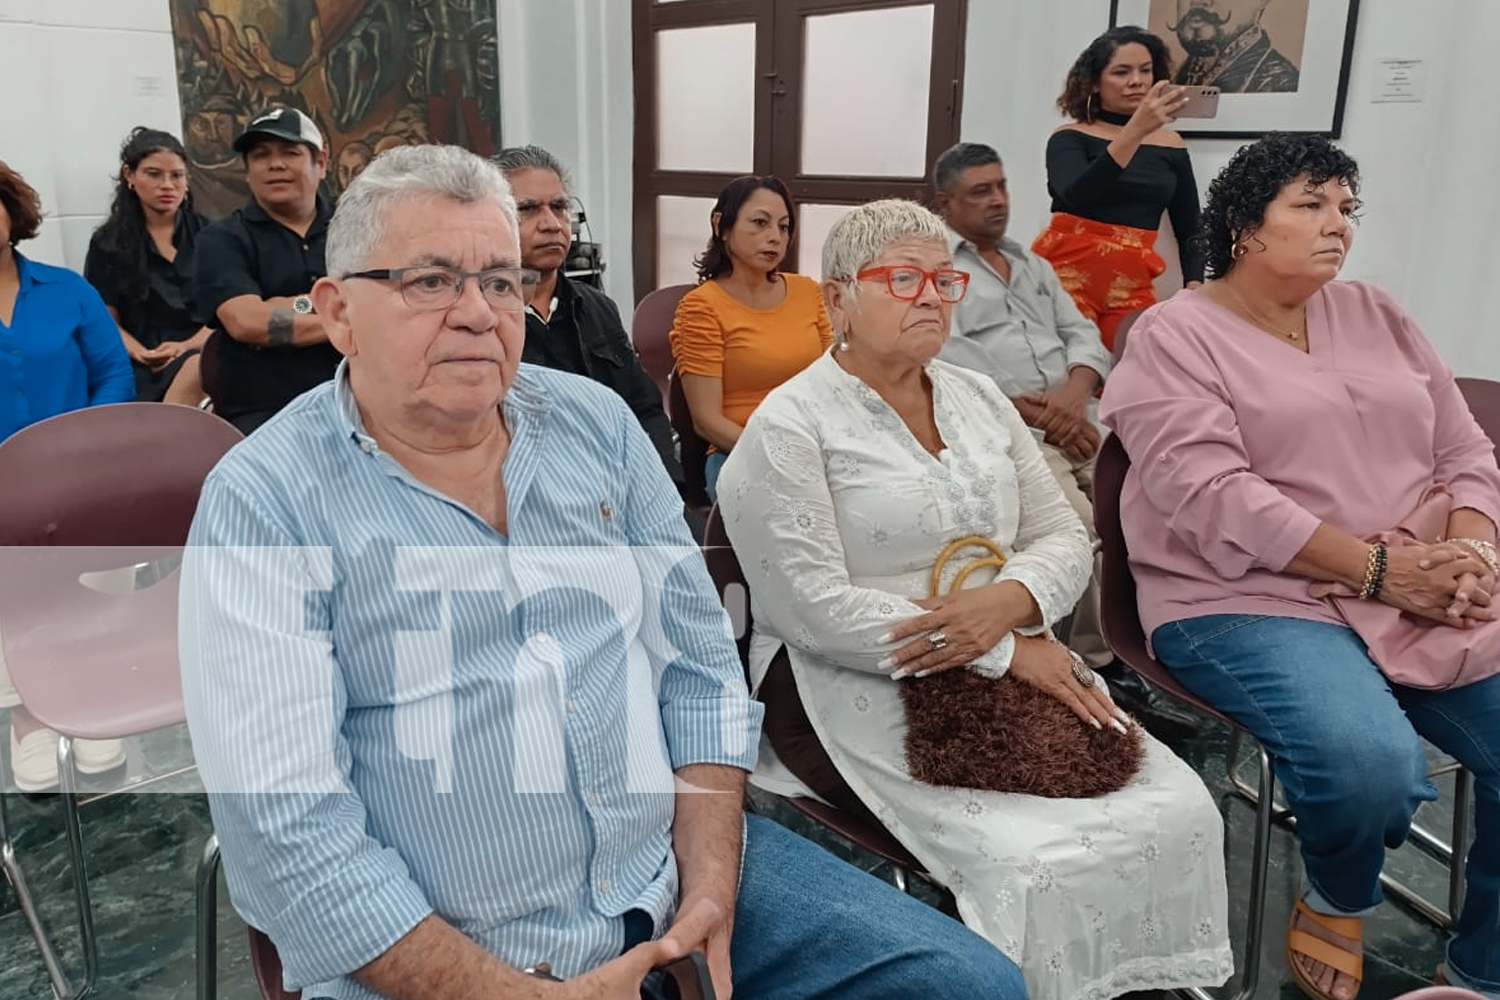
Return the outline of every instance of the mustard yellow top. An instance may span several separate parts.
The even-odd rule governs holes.
[[[819,285],[807,276],[782,273],[786,294],[781,304],[771,309],[754,309],[743,304],[709,279],[683,297],[676,311],[669,339],[678,372],[722,379],[724,417],[741,426],[769,392],[810,364],[832,345],[832,332]]]

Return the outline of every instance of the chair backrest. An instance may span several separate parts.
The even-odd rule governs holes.
[[[1101,625],[1106,642],[1118,657],[1150,683],[1207,714],[1227,723],[1228,719],[1182,687],[1166,669],[1150,655],[1139,617],[1135,582],[1129,564],[1129,557],[1120,517],[1120,497],[1131,461],[1117,435],[1109,434],[1102,444],[1096,457],[1093,492],[1095,526],[1102,548],[1102,563],[1100,581]]]
[[[678,302],[695,286],[684,284],[663,287],[650,292],[638,303],[632,320],[631,331],[632,343],[644,369],[656,384],[665,405],[668,400],[668,378],[674,367],[669,338]]]
[[[727,534],[719,507],[715,504],[710,510],[705,526],[702,551],[711,576],[733,626],[742,665],[748,674],[750,637],[752,624],[747,580]]]
[[[1457,378],[1456,382],[1476,421],[1496,447],[1498,457],[1500,457],[1500,382],[1479,378]]]
[[[28,426],[0,443],[0,636],[12,681],[32,714],[49,727],[74,737],[99,739],[130,735],[181,722],[183,716],[177,655],[177,564],[206,474],[242,435],[224,420],[195,408],[161,403],[123,403],[69,412]]]
[[[219,417],[191,407],[157,403],[120,403],[72,411],[29,425],[0,443],[0,546],[179,546],[184,544],[204,478],[226,451],[243,438],[239,431]]]
[[[684,502],[691,507],[704,507],[710,503],[706,489],[706,462],[710,446],[696,431],[679,375],[674,369],[669,372],[666,408],[670,423],[677,437],[684,482]]]
[[[253,972],[263,1000],[301,1000],[302,993],[286,991],[283,987],[283,971],[278,952],[269,937],[255,928],[248,928],[250,956]]]

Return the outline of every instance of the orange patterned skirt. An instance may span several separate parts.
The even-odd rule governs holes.
[[[1047,228],[1035,239],[1031,250],[1051,263],[1061,283],[1084,315],[1099,326],[1104,345],[1113,352],[1114,332],[1125,315],[1156,302],[1152,281],[1165,271],[1165,262],[1153,249],[1158,232],[1096,221],[1065,213],[1054,213]]]

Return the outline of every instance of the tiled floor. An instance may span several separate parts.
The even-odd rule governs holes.
[[[90,851],[91,887],[101,952],[98,997],[149,1000],[193,997],[195,992],[194,875],[202,844],[209,831],[207,809],[190,777],[170,782],[175,790],[120,795],[95,802],[84,809],[84,839]],[[10,795],[7,800],[18,849],[48,925],[69,945],[62,950],[68,969],[79,967],[61,812],[55,797]],[[1381,1000],[1426,984],[1442,954],[1442,934],[1394,903],[1385,903],[1367,923],[1365,1000]],[[1176,747],[1219,795],[1228,830],[1231,921],[1238,952],[1243,950],[1253,810],[1231,792],[1223,762],[1226,733],[1215,729]],[[1264,959],[1257,998],[1302,997],[1286,974],[1282,930],[1298,879],[1293,836],[1280,830],[1273,835]],[[50,997],[46,975],[9,888],[0,885],[0,1000]],[[219,998],[253,1000],[257,995],[244,947],[244,929],[220,894]],[[184,734],[171,731],[131,745],[130,777],[167,770],[188,755]],[[1392,854],[1388,870],[1439,899],[1446,899],[1446,871],[1410,846]],[[774,801],[757,796],[757,805],[778,819],[815,837],[865,868],[871,864]],[[1446,835],[1451,815],[1451,779],[1444,778],[1442,802],[1425,807],[1419,820]],[[0,749],[9,743],[0,727]]]

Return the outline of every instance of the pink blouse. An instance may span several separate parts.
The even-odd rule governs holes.
[[[1098,415],[1118,434],[1133,463],[1121,493],[1122,523],[1138,588],[1139,612],[1147,637],[1163,623],[1210,614],[1262,614],[1338,622],[1331,607],[1308,596],[1309,580],[1282,571],[1322,521],[1360,537],[1392,527],[1410,512],[1432,482],[1449,483],[1456,507],[1471,507],[1500,522],[1500,477],[1491,443],[1473,419],[1451,373],[1405,312],[1383,290],[1358,282],[1331,282],[1311,298],[1307,310],[1308,354],[1255,328],[1203,295],[1187,289],[1147,311],[1131,329],[1128,350],[1107,381]]]

